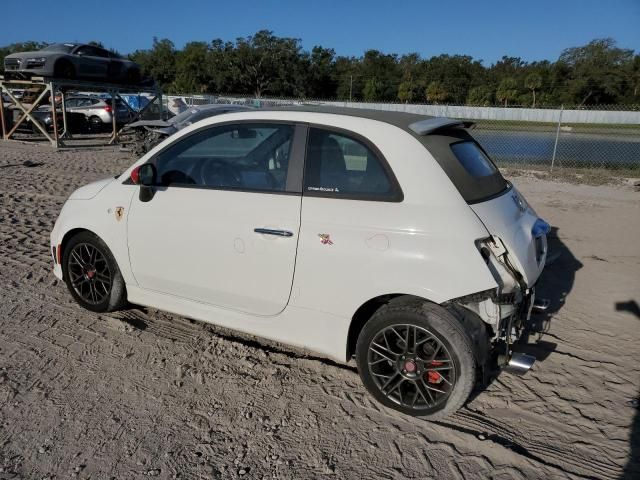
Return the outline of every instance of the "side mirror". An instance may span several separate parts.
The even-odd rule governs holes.
[[[154,197],[155,193],[154,185],[156,185],[157,175],[157,170],[154,164],[147,163],[137,167],[132,170],[130,177],[133,183],[140,186],[139,199],[143,202],[148,202]]]
[[[157,182],[157,170],[154,164],[147,163],[140,166],[139,174],[140,184],[144,186],[154,186]]]
[[[130,178],[133,184],[144,186],[152,186],[156,184],[157,176],[157,170],[154,164],[147,163],[139,166],[133,169],[130,175]]]

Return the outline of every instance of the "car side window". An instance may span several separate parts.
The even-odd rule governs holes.
[[[93,49],[94,51],[93,55],[99,57],[106,58],[110,58],[109,52],[108,51],[101,48],[94,47]]]
[[[290,151],[294,130],[293,125],[273,124],[252,124],[244,123],[207,128],[184,138],[160,153],[155,160],[159,182],[166,186],[197,186],[207,188],[216,188],[263,191],[285,191]]]
[[[78,55],[89,56],[95,56],[94,49],[90,46],[82,46],[77,49],[75,53]]]
[[[362,141],[347,134],[316,128],[310,128],[309,132],[305,165],[304,191],[308,194],[334,197],[389,200],[396,193],[394,187],[377,154]]]

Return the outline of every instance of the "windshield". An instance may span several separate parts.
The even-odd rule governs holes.
[[[57,52],[66,53],[70,53],[75,46],[75,44],[66,44],[56,43],[58,44],[53,44],[46,47],[42,49],[42,51]]]

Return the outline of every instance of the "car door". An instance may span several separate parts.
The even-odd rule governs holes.
[[[157,186],[150,201],[142,202],[137,194],[133,196],[128,219],[128,244],[132,272],[141,288],[257,315],[275,315],[282,311],[288,303],[293,278],[300,219],[302,171],[304,140],[303,127],[277,123],[252,123],[228,124],[206,127],[179,139],[151,159],[157,169]]]
[[[348,311],[353,306],[348,303],[363,291],[384,293],[389,284],[389,278],[382,274],[390,261],[396,266],[415,262],[410,256],[405,256],[406,228],[416,211],[397,207],[403,198],[402,191],[381,152],[370,141],[355,133],[328,127],[310,126],[306,154],[300,236],[298,247],[294,292],[296,306],[327,311]],[[344,288],[350,289],[350,299],[344,296]],[[331,305],[326,305],[326,299],[331,299]]]
[[[117,81],[121,80],[124,76],[124,63],[122,59],[114,53],[110,52],[106,52],[109,58],[109,65],[107,74],[110,81]]]
[[[107,55],[106,59],[102,50],[88,45],[84,45],[77,48],[75,52],[80,58],[77,64],[77,73],[82,77],[87,77],[104,79],[106,78],[109,65],[109,59]]]
[[[90,112],[88,112],[89,108],[91,108],[92,104],[92,99],[88,98],[79,98],[78,97],[76,106],[74,110],[75,111],[82,114],[86,115]]]
[[[72,97],[65,100],[65,109],[69,112],[74,112],[77,110],[78,104],[78,100],[80,99],[74,98]]]

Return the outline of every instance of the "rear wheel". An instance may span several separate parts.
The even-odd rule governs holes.
[[[92,116],[88,118],[89,124],[89,128],[93,131],[98,131],[102,129],[103,127],[103,123],[101,119],[97,116]]]
[[[89,232],[82,232],[70,239],[65,246],[63,253],[63,278],[70,292],[74,298],[82,307],[95,312],[104,312],[116,310],[126,305],[126,297],[125,284],[115,259],[106,245],[100,238]]]
[[[460,324],[449,312],[440,306],[424,302],[392,303],[380,308],[365,325],[359,336],[356,351],[356,358],[360,375],[365,386],[374,397],[384,405],[410,415],[427,417],[431,419],[443,418],[459,409],[467,399],[474,385],[476,365],[472,349],[472,343]]]

